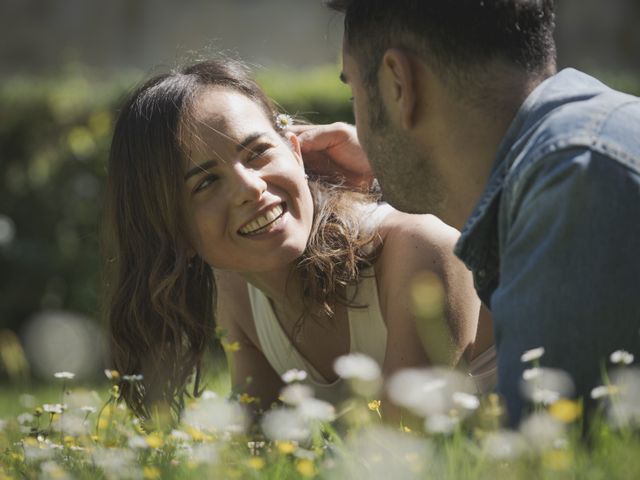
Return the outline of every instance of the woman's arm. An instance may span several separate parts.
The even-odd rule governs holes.
[[[219,327],[225,331],[222,339],[230,372],[232,387],[233,391],[239,394],[247,393],[250,397],[258,399],[256,406],[262,409],[268,408],[272,403],[276,401],[283,383],[280,377],[273,369],[261,351],[257,346],[258,342],[248,296],[246,281],[236,274],[231,272],[222,272],[216,271],[215,275],[217,290],[217,298],[216,319]]]
[[[480,302],[476,295],[471,274],[453,252],[453,247],[460,233],[432,215],[412,215],[394,211],[387,216],[381,227],[384,244],[376,269],[381,309],[387,325],[388,335],[384,371],[387,376],[398,369],[427,364],[454,365],[459,363],[464,353],[471,350],[476,334],[480,306]],[[443,315],[421,315],[416,312],[412,295],[412,287],[416,279],[422,275],[427,280],[436,278],[441,283],[443,298]]]

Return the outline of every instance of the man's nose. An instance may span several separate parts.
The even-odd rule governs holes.
[[[247,202],[257,201],[260,200],[267,187],[267,184],[258,171],[239,165],[234,169],[235,187],[233,194],[234,196],[233,200],[236,205],[241,205]]]

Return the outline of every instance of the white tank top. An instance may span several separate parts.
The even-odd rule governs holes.
[[[247,284],[250,302],[259,342],[259,347],[274,370],[280,375],[291,369],[305,370],[308,375],[304,383],[314,388],[316,397],[335,404],[347,398],[349,394],[348,386],[339,378],[332,382],[328,382],[300,353],[291,342],[281,326],[266,295],[252,284]],[[387,340],[387,329],[380,308],[376,279],[373,268],[362,270],[357,289],[353,286],[347,286],[347,298],[353,298],[353,304],[360,306],[347,308],[350,336],[350,353],[358,352],[365,354],[374,359],[381,367],[384,363]],[[492,347],[471,362],[468,369],[480,393],[491,391],[495,386],[496,372],[495,349]],[[367,224],[364,228],[376,228],[385,216],[393,210],[388,204],[374,205],[362,206],[364,210],[362,217]]]
[[[306,371],[308,375],[306,383],[314,388],[316,397],[336,404],[348,396],[347,386],[339,379],[330,383],[300,354],[282,328],[267,297],[259,289],[248,284],[249,297],[261,350],[275,371],[280,375],[293,368]],[[363,353],[373,358],[379,365],[383,365],[386,351],[387,329],[380,311],[376,281],[371,268],[363,271],[353,303],[355,305],[367,305],[361,308],[347,308],[348,315],[350,342],[349,351]],[[352,298],[356,287],[350,286],[347,290],[348,298]]]

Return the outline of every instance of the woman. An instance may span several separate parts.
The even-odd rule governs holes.
[[[108,225],[112,233],[113,282],[109,313],[113,362],[121,373],[143,373],[142,383],[122,385],[124,397],[136,413],[146,416],[154,402],[165,402],[179,409],[185,386],[192,373],[196,371],[196,391],[203,352],[213,339],[214,318],[223,332],[234,390],[255,397],[263,408],[278,398],[283,371],[296,367],[306,369],[319,397],[337,401],[343,393],[332,367],[334,358],[355,350],[368,354],[382,364],[384,375],[400,368],[433,363],[455,365],[474,345],[479,307],[470,275],[451,252],[458,233],[431,215],[406,215],[376,201],[376,197],[306,176],[296,135],[274,125],[274,111],[269,101],[239,63],[227,60],[198,63],[178,73],[156,76],[134,92],[124,106],[116,123],[108,171]],[[427,270],[437,274],[445,289],[446,338],[441,338],[442,351],[426,351],[419,337],[409,301],[409,287],[415,274]],[[432,332],[443,332],[441,326],[434,325]]]

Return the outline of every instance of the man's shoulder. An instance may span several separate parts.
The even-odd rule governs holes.
[[[597,155],[608,158],[615,163],[623,165],[636,173],[640,171],[640,98],[614,90],[581,73],[579,87],[570,82],[555,86],[555,96],[541,99],[539,107],[531,111],[531,116],[535,117],[521,133],[520,140],[513,143],[507,176],[507,183],[516,184],[521,183],[524,178],[533,174],[551,160],[557,162],[564,158],[571,158],[576,150],[590,151]],[[563,88],[567,90],[563,98],[562,94]]]

